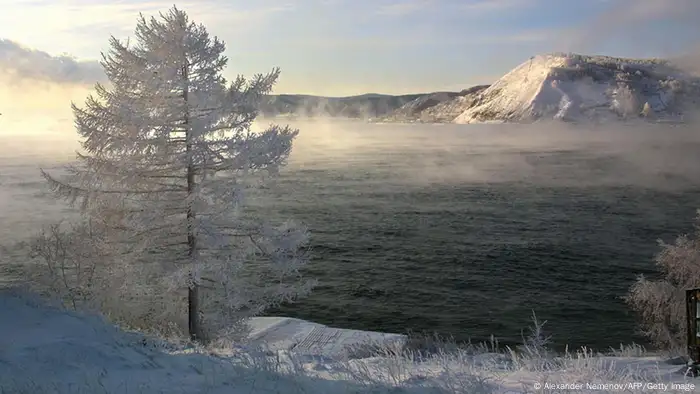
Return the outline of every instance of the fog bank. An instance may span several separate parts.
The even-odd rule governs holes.
[[[700,179],[697,175],[700,167],[700,133],[691,125],[647,124],[611,124],[596,126],[573,125],[559,122],[538,123],[527,125],[508,124],[492,125],[367,124],[362,122],[310,121],[293,121],[291,125],[301,130],[290,160],[290,170],[302,168],[328,168],[339,170],[350,167],[361,167],[370,172],[375,171],[393,174],[398,181],[419,186],[434,183],[532,182],[536,184],[569,186],[620,185],[681,189],[700,185]],[[411,157],[411,167],[392,167],[392,157]]]

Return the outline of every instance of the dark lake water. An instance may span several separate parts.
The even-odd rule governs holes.
[[[302,131],[289,164],[272,188],[250,196],[251,211],[277,219],[290,218],[306,223],[312,232],[312,262],[305,274],[318,278],[321,284],[309,298],[272,312],[340,327],[394,332],[417,331],[436,332],[460,340],[485,341],[493,333],[504,345],[518,342],[534,309],[557,345],[604,347],[644,340],[635,335],[636,318],[620,300],[638,274],[656,275],[652,257],[659,250],[656,239],[673,240],[677,235],[691,231],[696,208],[700,208],[700,140],[694,130],[669,127],[621,126],[595,129],[545,125],[522,126],[506,125],[374,125],[351,122],[295,122]],[[37,192],[41,184],[34,159],[8,159],[5,154],[0,173],[3,186],[0,197],[3,238],[12,240],[39,223],[68,215],[62,207],[47,202],[45,194]],[[46,153],[42,153],[44,165],[52,164]]]
[[[553,129],[536,127],[500,126],[342,125],[336,126],[339,138],[315,142],[326,149],[302,150],[277,183],[277,193],[253,202],[261,211],[306,222],[313,234],[313,261],[308,273],[322,282],[311,297],[275,312],[341,327],[395,332],[414,331],[436,332],[462,340],[485,341],[493,333],[503,344],[518,342],[534,309],[557,345],[606,347],[632,342],[645,343],[635,332],[636,318],[620,299],[638,274],[656,275],[653,256],[659,250],[656,239],[673,240],[677,235],[691,231],[695,212],[700,205],[700,145],[691,132],[674,129],[647,130],[623,127],[617,130]],[[302,135],[300,145],[314,139]]]

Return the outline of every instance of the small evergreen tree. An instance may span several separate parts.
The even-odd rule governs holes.
[[[627,84],[622,84],[616,89],[615,93],[614,110],[616,110],[621,117],[626,118],[639,115],[641,106],[637,95]]]
[[[266,75],[258,74],[249,81],[239,75],[231,84],[221,74],[227,62],[224,43],[209,34],[203,25],[190,22],[185,12],[174,7],[157,19],[140,17],[135,30],[136,43],[131,45],[111,37],[109,54],[103,54],[102,65],[111,86],[96,84],[96,97],[89,96],[83,109],[72,104],[76,125],[84,152],[78,154],[78,164],[68,167],[68,177],[59,179],[41,170],[55,193],[79,205],[83,214],[106,229],[111,252],[124,264],[130,264],[144,274],[135,276],[143,281],[155,274],[173,289],[186,286],[188,293],[188,327],[191,340],[203,342],[205,335],[201,324],[200,291],[203,281],[207,282],[216,316],[227,319],[221,326],[236,326],[234,321],[257,314],[272,305],[291,300],[309,291],[314,284],[298,275],[306,260],[303,252],[308,236],[302,227],[286,224],[278,228],[268,227],[257,220],[244,220],[241,211],[245,189],[254,186],[263,174],[274,174],[284,165],[298,131],[288,127],[272,126],[258,134],[250,129],[261,102],[271,90],[279,75],[279,68]]]
[[[654,116],[654,112],[652,108],[649,103],[650,102],[645,102],[641,112],[642,117],[649,119],[653,118]]]

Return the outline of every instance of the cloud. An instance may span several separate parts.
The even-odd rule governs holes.
[[[697,15],[700,15],[700,2],[696,0],[609,0],[602,3],[606,6],[595,18],[585,21],[582,25],[562,31],[560,46],[567,50],[580,51],[588,51],[603,43],[615,40],[623,40],[649,52],[657,52],[664,53],[669,50],[669,44],[688,38],[678,36],[678,32],[684,28],[690,30],[697,29]],[[639,39],[653,22],[666,22],[669,28],[663,29],[656,29],[654,42],[644,41]]]
[[[97,0],[67,0],[59,2],[45,0],[41,1],[4,1],[0,16],[0,37],[18,40],[30,46],[60,53],[67,52],[81,58],[98,58],[100,51],[106,48],[110,34],[121,39],[132,35],[139,13],[143,13],[145,17],[156,16],[161,12],[165,12],[173,6],[173,1],[150,1],[128,0],[115,1]],[[273,17],[294,9],[290,3],[274,0],[266,0],[252,3],[244,0],[185,0],[177,3],[178,8],[185,10],[193,21],[205,24],[214,35],[249,32],[264,26],[266,21]]]
[[[695,0],[675,0],[671,2],[664,0],[617,0],[608,2],[614,6],[611,10],[600,18],[604,21],[626,24],[661,19],[671,19],[677,21],[683,20],[688,21],[693,21],[697,19],[697,12],[700,11],[700,4]]]
[[[453,12],[465,13],[465,17],[472,15],[481,15],[487,13],[498,12],[515,8],[520,8],[533,5],[536,0],[475,0],[467,2],[453,2],[446,0],[414,0],[408,1],[395,2],[377,7],[376,15],[385,16],[402,16],[417,13],[429,9],[435,9],[443,12],[449,9]]]
[[[397,2],[381,6],[378,8],[376,13],[379,15],[388,16],[401,16],[414,13],[426,8],[432,5],[436,2],[432,0],[414,0],[410,1]]]
[[[104,81],[106,78],[101,66],[97,61],[80,61],[66,55],[53,56],[45,52],[25,47],[16,42],[5,39],[0,39],[0,72],[14,76],[15,78],[24,79],[41,80],[64,84],[91,85],[98,81]]]
[[[497,34],[484,37],[480,39],[480,43],[491,44],[504,44],[527,43],[531,43],[544,42],[550,40],[553,35],[556,34],[556,30],[552,29],[528,29],[510,34],[502,35],[497,35]]]
[[[532,0],[476,0],[460,5],[460,9],[470,13],[481,14],[495,12],[516,8],[520,8],[533,5],[534,1]]]
[[[72,125],[71,101],[81,106],[95,82],[107,79],[98,60],[101,51],[107,50],[110,34],[122,40],[132,36],[140,11],[147,17],[156,16],[172,7],[172,1],[141,1],[68,0],[60,2],[40,1],[20,1],[4,2],[0,14],[0,114],[0,135],[24,135],[55,136],[72,140],[76,138]],[[241,30],[248,32],[263,26],[273,16],[289,11],[294,8],[277,0],[255,2],[253,9],[248,1],[226,1],[186,1],[177,5],[185,10],[193,21],[205,24],[213,35],[226,37],[239,36]]]
[[[108,2],[77,0],[67,0],[58,4],[46,1],[16,1],[16,5],[4,7],[0,15],[0,72],[10,73],[19,78],[29,78],[50,80],[59,83],[92,84],[97,81],[103,81],[105,77],[98,62],[91,59],[99,59],[100,53],[108,50],[108,39],[112,35],[120,39],[131,38],[140,12],[146,17],[155,17],[171,8],[173,3],[165,1],[140,1],[132,0]],[[238,8],[230,2],[204,1],[185,1],[177,6],[187,12],[192,21],[207,25],[214,36],[237,36],[240,29],[253,29],[272,16],[292,10],[294,6],[278,1],[268,1],[261,7],[257,3],[255,8]],[[27,15],[31,15],[31,23],[26,23]],[[22,45],[12,38],[22,38]]]
[[[31,49],[9,40],[0,39],[0,114],[0,135],[33,135],[56,136],[72,134],[70,102],[82,102],[88,94],[93,83],[107,79],[97,61],[80,61],[66,55],[52,55],[40,50]]]
[[[501,45],[535,43],[550,40],[554,31],[550,29],[530,29],[508,34],[459,35],[446,37],[427,34],[421,34],[413,32],[399,36],[385,36],[368,38],[364,37],[358,37],[336,36],[332,35],[308,37],[301,40],[286,40],[279,45],[303,49],[311,48],[316,49],[334,49],[357,50],[402,48],[419,47],[456,47],[478,45]]]

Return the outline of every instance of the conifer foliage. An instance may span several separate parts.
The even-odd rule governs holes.
[[[305,228],[289,223],[273,228],[243,213],[246,192],[285,164],[299,130],[273,125],[260,133],[251,130],[261,102],[265,99],[279,76],[279,69],[247,79],[240,76],[229,82],[221,74],[227,64],[224,42],[209,35],[204,25],[192,23],[185,12],[174,7],[157,18],[138,18],[134,44],[110,37],[110,50],[100,61],[110,83],[95,85],[96,94],[87,98],[84,107],[72,106],[83,149],[65,177],[56,177],[41,170],[55,193],[80,207],[83,215],[104,228],[114,264],[130,265],[144,272],[143,279],[155,274],[172,291],[187,288],[189,333],[192,340],[204,342],[206,335],[202,326],[201,290],[206,286],[212,319],[223,329],[281,302],[290,301],[310,291],[314,282],[301,277],[299,270],[307,261],[304,251],[308,238]]]

